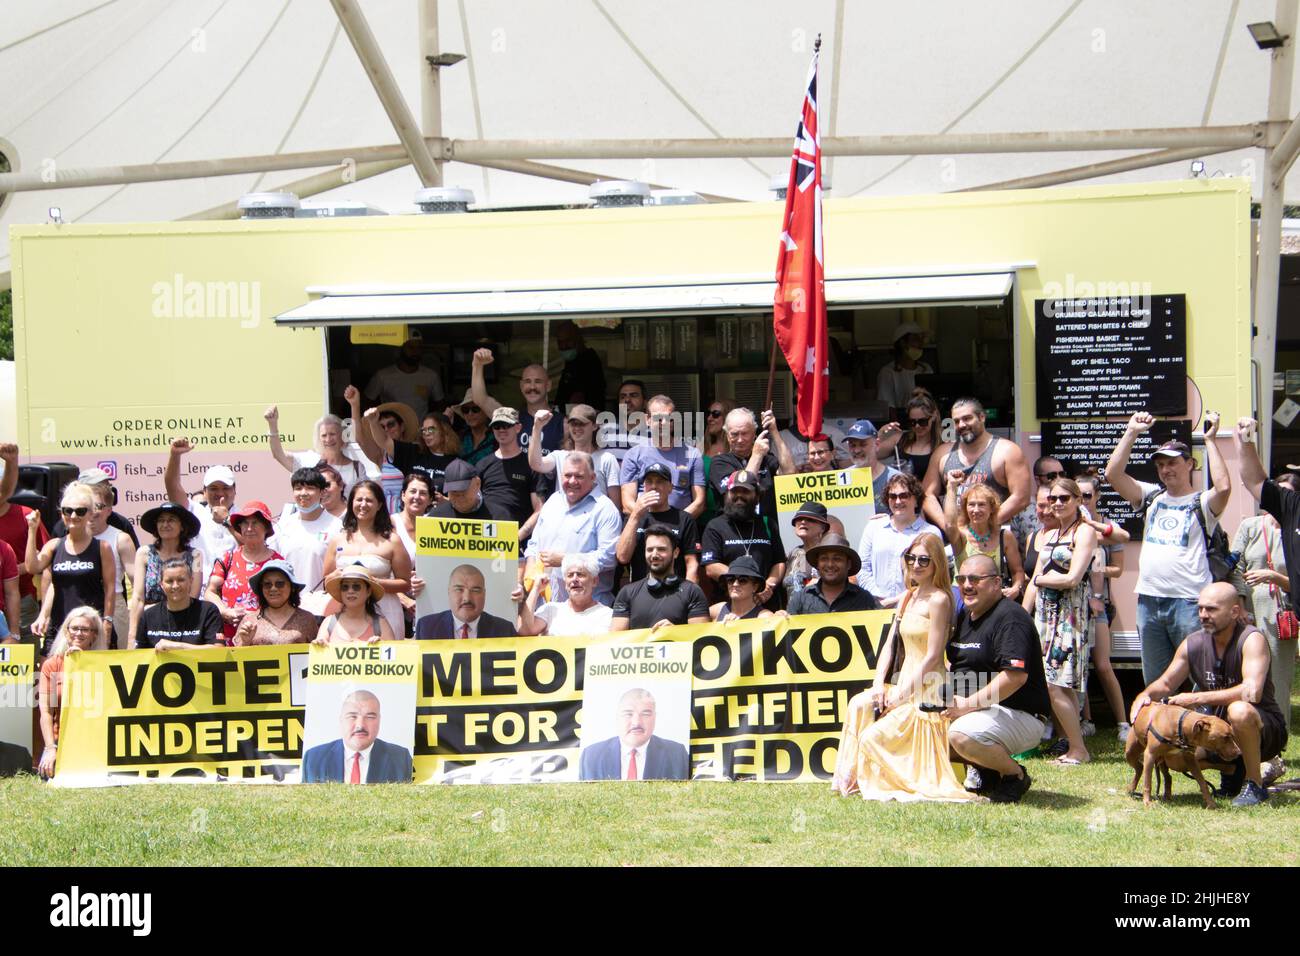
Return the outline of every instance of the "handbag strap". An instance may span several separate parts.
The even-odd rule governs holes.
[[[894,664],[893,657],[897,650],[898,638],[901,618],[909,601],[914,592],[909,589],[904,594],[893,620],[893,625],[890,634],[891,662],[891,669]]]

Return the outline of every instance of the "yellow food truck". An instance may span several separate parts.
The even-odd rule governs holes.
[[[780,202],[757,202],[363,217],[13,227],[12,234],[19,437],[25,462],[63,461],[116,474],[120,510],[133,518],[163,498],[162,471],[170,438],[186,435],[197,449],[185,459],[186,486],[197,490],[202,469],[217,462],[235,469],[239,499],[288,500],[288,474],[271,459],[264,411],[276,403],[287,449],[311,448],[313,422],[327,410],[346,415],[342,392],[390,363],[409,326],[423,331],[423,363],[439,371],[449,399],[465,394],[473,350],[488,344],[499,356],[490,390],[507,405],[518,402],[517,374],[527,363],[545,362],[557,382],[563,362],[548,331],[551,320],[575,319],[604,363],[610,407],[622,377],[638,378],[692,412],[721,397],[756,409],[765,395]],[[844,421],[887,414],[875,388],[899,324],[912,321],[926,331],[927,386],[944,402],[971,392],[987,405],[989,430],[1018,442],[1032,462],[1045,440],[1096,454],[1136,401],[1155,394],[1198,444],[1204,410],[1218,410],[1228,424],[1259,406],[1251,373],[1249,184],[1218,178],[1155,184],[828,200],[825,204],[825,254],[832,351],[829,416]],[[1115,657],[1135,659],[1134,544],[1118,589]],[[1089,317],[1149,331],[1147,349],[1097,338]],[[782,419],[792,411],[791,378],[782,367],[773,404]],[[1169,358],[1164,375],[1137,374],[1129,355]],[[1238,490],[1228,512],[1229,527],[1250,508]],[[1052,349],[1039,349],[1052,322]],[[1235,473],[1230,440],[1221,447]]]

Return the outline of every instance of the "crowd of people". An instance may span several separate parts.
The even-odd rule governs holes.
[[[618,426],[600,426],[605,389],[570,333],[570,366],[558,405],[545,367],[527,366],[505,402],[487,392],[491,349],[473,353],[470,385],[459,404],[449,404],[412,349],[361,391],[346,389],[356,443],[345,442],[346,424],[330,414],[316,422],[313,449],[287,452],[280,444],[277,409],[267,409],[271,455],[288,473],[283,507],[241,498],[231,469],[210,466],[195,490],[180,480],[189,441],[172,441],[163,481],[167,499],[139,519],[146,544],[117,512],[109,476],[93,468],[61,491],[59,524],[47,532],[37,512],[11,504],[19,449],[0,445],[0,560],[7,640],[31,637],[39,646],[45,772],[57,747],[59,681],[66,653],[89,650],[521,635],[560,637],[689,623],[893,608],[896,625],[879,663],[882,680],[851,702],[834,781],[839,792],[904,799],[1020,799],[1030,780],[1015,756],[1051,739],[1061,766],[1089,761],[1086,681],[1092,664],[1122,741],[1142,700],[1173,695],[1217,711],[1254,744],[1225,778],[1225,791],[1248,803],[1265,799],[1267,778],[1280,773],[1296,654],[1295,619],[1289,599],[1300,565],[1291,540],[1300,524],[1300,495],[1293,474],[1269,481],[1239,423],[1235,433],[1244,486],[1262,507],[1225,546],[1218,524],[1233,489],[1211,414],[1205,432],[1209,487],[1197,491],[1190,447],[1170,440],[1153,453],[1159,485],[1137,481],[1127,471],[1132,446],[1155,420],[1134,414],[1103,475],[1045,456],[1030,464],[1016,443],[991,434],[981,402],[965,397],[952,405],[953,440],[941,441],[941,409],[925,391],[900,391],[892,403],[906,423],[857,420],[840,437],[783,431],[772,413],[712,402],[697,441],[687,441],[674,401],[629,378],[618,386]],[[417,619],[416,520],[423,516],[516,521],[520,547],[513,621],[484,613],[483,575],[468,565],[450,575],[447,612]],[[1137,580],[1137,619],[1146,689],[1127,710],[1110,660],[1111,580],[1121,573],[1126,532],[1097,509],[1104,480],[1145,517]],[[815,499],[798,507],[788,542],[776,520],[776,476],[840,468],[870,469],[876,515],[851,542],[840,518]],[[899,367],[915,366],[910,332],[900,336]],[[964,782],[953,777],[948,749],[974,768]],[[1239,598],[1224,604],[1223,580]],[[1177,693],[1188,676],[1197,690]],[[970,675],[970,691],[952,689]]]

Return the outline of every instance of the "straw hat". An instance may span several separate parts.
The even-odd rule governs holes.
[[[342,603],[341,598],[340,585],[343,580],[362,580],[370,587],[371,595],[378,602],[384,595],[384,590],[373,578],[365,567],[358,562],[347,566],[338,571],[334,577],[325,584],[325,590],[337,601]]]

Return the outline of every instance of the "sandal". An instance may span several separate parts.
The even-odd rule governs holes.
[[[1065,756],[1061,756],[1051,762],[1055,765],[1060,766],[1075,766],[1080,765],[1091,761],[1081,761],[1077,759]]]

